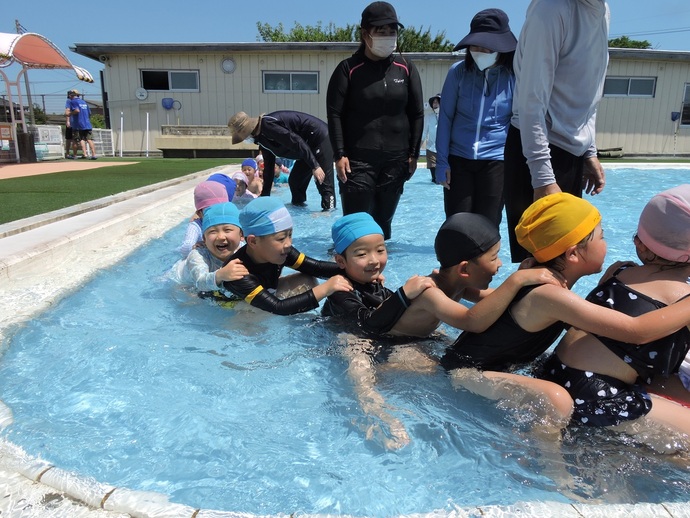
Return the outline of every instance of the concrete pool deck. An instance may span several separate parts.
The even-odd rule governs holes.
[[[192,211],[192,190],[199,181],[213,172],[209,170],[171,181],[0,226],[0,293],[3,299],[3,311],[0,315],[0,357],[4,350],[6,339],[17,327],[84,283],[95,271],[119,261],[135,248],[164,232],[190,215]],[[110,517],[184,517],[197,518],[250,516],[245,513],[232,513],[197,509],[168,502],[165,495],[133,491],[82,478],[29,455],[4,439],[0,439],[0,516],[73,518]],[[652,517],[690,518],[690,506],[686,503],[662,504],[609,505],[567,504],[548,502],[525,502],[509,506],[486,506],[433,512],[423,516],[492,517],[518,516],[529,517]],[[0,430],[12,422],[11,410],[0,403]],[[82,166],[99,167],[107,163],[69,161],[64,164],[68,171]],[[38,164],[0,166],[0,183],[7,168],[22,168]],[[45,164],[53,173],[57,164]],[[163,208],[167,218],[160,218]]]

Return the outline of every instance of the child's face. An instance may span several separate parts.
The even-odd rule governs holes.
[[[252,167],[247,165],[241,167],[241,171],[245,174],[250,181],[254,178],[256,170]]]
[[[371,234],[362,237],[354,241],[345,251],[344,255],[336,254],[335,258],[340,267],[344,269],[347,277],[356,282],[364,284],[369,283],[376,282],[385,268],[388,259],[386,246],[382,235],[378,234]]]
[[[247,187],[246,183],[242,181],[237,181],[236,184],[235,197],[240,197],[244,195],[246,191]]]
[[[502,265],[502,261],[499,259],[498,255],[500,248],[500,241],[483,254],[474,259],[467,262],[467,270],[469,277],[471,287],[482,290],[488,288],[494,276]]]
[[[253,247],[255,258],[258,262],[265,262],[277,265],[283,265],[292,246],[292,229],[287,230],[265,236],[257,237],[255,246]]]
[[[204,243],[213,256],[219,259],[224,260],[228,259],[237,249],[241,240],[242,235],[241,230],[237,226],[230,224],[220,224],[209,227],[204,234]]]
[[[591,239],[587,242],[586,246],[580,249],[582,258],[584,262],[588,267],[588,273],[597,273],[602,270],[607,250],[607,245],[604,236],[603,229],[599,223],[593,231]]]

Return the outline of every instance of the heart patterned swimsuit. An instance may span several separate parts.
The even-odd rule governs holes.
[[[642,345],[631,344],[596,335],[603,344],[638,373],[637,384],[629,384],[612,377],[572,368],[562,363],[554,353],[544,366],[541,378],[557,383],[567,389],[574,401],[573,425],[608,426],[639,418],[651,411],[652,401],[641,383],[651,384],[653,375],[669,376],[677,371],[690,346],[690,332],[686,326],[677,332],[652,342]],[[588,301],[626,314],[634,317],[666,306],[666,304],[653,299],[627,286],[617,278],[617,274],[625,268],[620,268],[606,281],[592,291],[587,297]]]

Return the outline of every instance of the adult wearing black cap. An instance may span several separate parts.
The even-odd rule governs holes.
[[[470,31],[453,50],[467,49],[464,60],[452,64],[443,86],[436,141],[436,182],[444,186],[444,206],[446,217],[461,212],[481,213],[499,227],[503,207],[504,149],[507,132],[512,114],[512,102],[515,80],[512,68],[512,61],[517,41],[510,29],[508,17],[501,9],[486,9],[476,14],[470,23]]]
[[[330,78],[327,93],[327,112],[329,133],[335,156],[343,213],[368,212],[383,230],[385,239],[391,238],[391,223],[406,182],[415,172],[419,155],[424,121],[423,97],[419,74],[415,66],[401,55],[392,56],[397,44],[398,29],[403,28],[392,5],[386,2],[373,2],[363,10],[361,22],[361,45],[355,54],[338,65]]]

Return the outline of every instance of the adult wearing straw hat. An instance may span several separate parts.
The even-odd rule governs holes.
[[[264,171],[270,175],[275,169],[276,156],[296,160],[290,173],[288,182],[291,192],[293,205],[305,207],[307,197],[306,193],[311,177],[315,179],[317,189],[321,196],[321,207],[323,211],[333,210],[336,206],[334,184],[333,152],[330,144],[327,123],[311,115],[297,111],[283,110],[252,117],[241,111],[233,115],[228,123],[232,136],[232,143],[236,144],[250,138],[260,147],[264,160]],[[269,196],[273,183],[272,178],[265,178],[261,196]]]
[[[508,16],[501,9],[485,9],[476,14],[471,21],[469,33],[456,45],[454,50],[467,49],[464,59],[451,66],[443,86],[436,140],[436,182],[444,186],[444,209],[447,218],[457,213],[468,212],[485,216],[498,228],[501,221],[503,205],[504,151],[506,137],[512,114],[512,103],[515,80],[512,68],[512,62],[517,41],[510,29]]]

